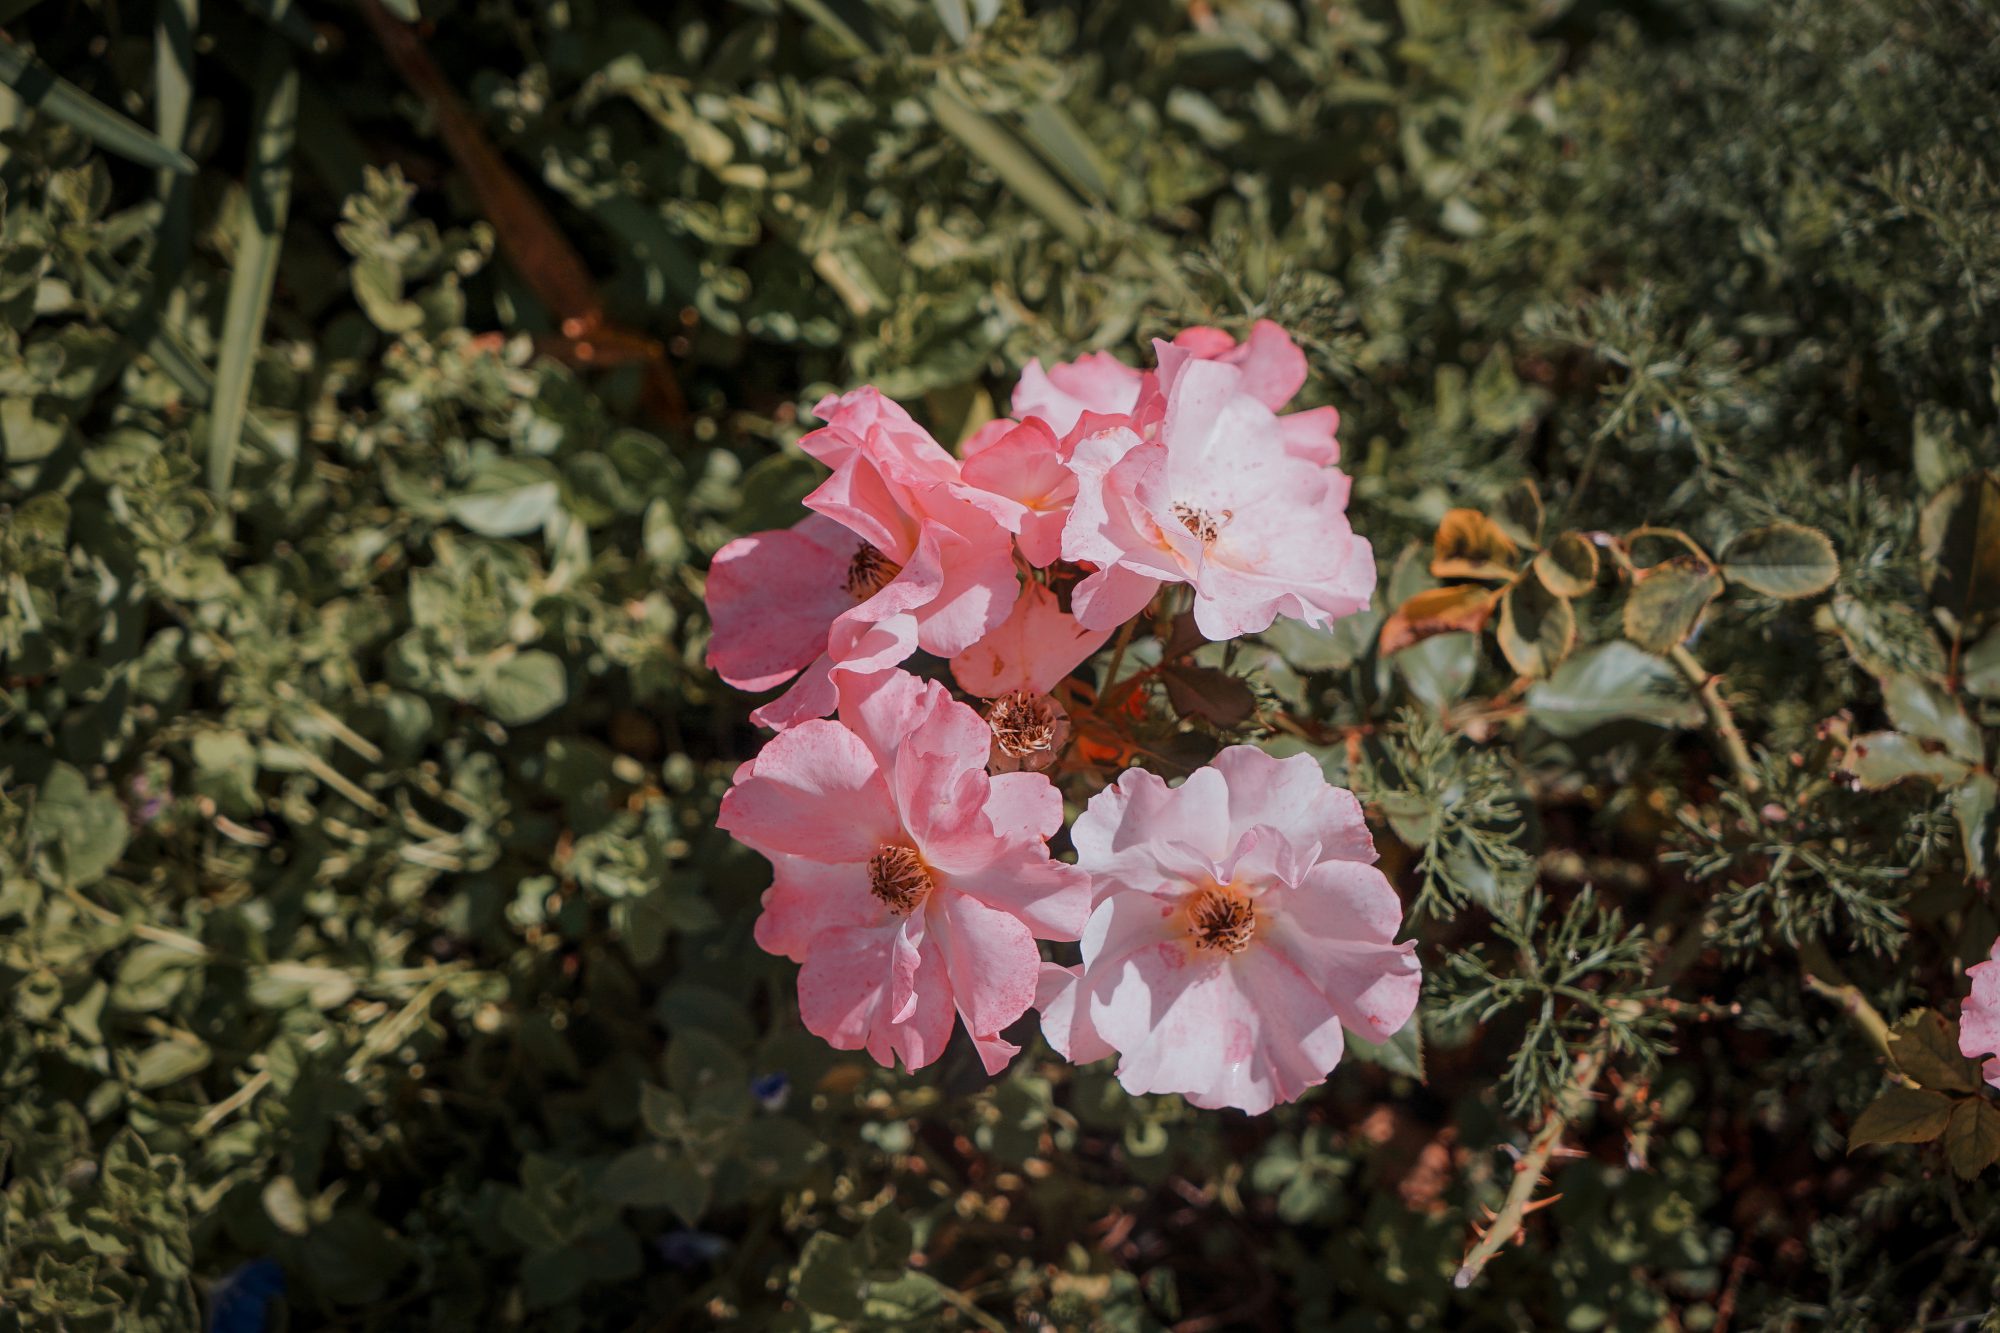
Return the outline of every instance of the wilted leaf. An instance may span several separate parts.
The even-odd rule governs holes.
[[[1460,631],[1476,632],[1482,629],[1497,604],[1498,592],[1473,585],[1458,585],[1426,590],[1411,597],[1392,613],[1381,629],[1378,641],[1380,654],[1389,656],[1434,635]]]
[[[1936,686],[1910,676],[1895,676],[1883,681],[1884,701],[1892,723],[1902,732],[1919,739],[1940,742],[1951,755],[1976,765],[1984,758],[1980,731],[1952,698]]]
[[[1429,568],[1433,575],[1442,578],[1465,578],[1503,580],[1512,577],[1519,551],[1517,545],[1495,522],[1480,511],[1456,507],[1444,515],[1435,534],[1433,556]]]
[[[1576,736],[1596,726],[1619,720],[1633,720],[1671,727],[1691,727],[1700,724],[1700,708],[1688,694],[1683,679],[1662,661],[1622,641],[1613,641],[1581,652],[1564,663],[1549,679],[1532,685],[1526,699],[1530,717],[1558,736]]]
[[[1960,1101],[1952,1113],[1943,1135],[1946,1156],[1954,1172],[1962,1179],[1969,1179],[2000,1159],[2000,1108],[1983,1096],[1973,1096]]]
[[[1926,1088],[1949,1092],[1973,1092],[1981,1086],[1980,1063],[1959,1054],[1956,1025],[1934,1010],[1920,1009],[1909,1014],[1899,1021],[1889,1040],[1889,1055],[1901,1071]]]
[[[1866,789],[1881,789],[1910,778],[1921,778],[1949,785],[1963,779],[1971,770],[1967,764],[1920,740],[1896,732],[1882,731],[1857,736],[1849,746],[1845,766]]]
[[[1816,529],[1791,523],[1779,523],[1741,533],[1724,549],[1721,558],[1723,576],[1728,580],[1777,599],[1795,599],[1813,596],[1830,588],[1839,576],[1839,562],[1830,538]]]
[[[2000,472],[1981,470],[1964,475],[1931,498],[1921,511],[1919,531],[1926,590],[1934,603],[1950,611],[1959,622],[1973,626],[2000,610]]]
[[[494,669],[482,692],[483,701],[495,718],[507,725],[522,725],[537,720],[564,703],[567,698],[567,679],[562,661],[552,653],[541,650],[528,650],[511,656]]]
[[[1573,598],[1584,595],[1594,588],[1599,570],[1599,559],[1596,546],[1579,532],[1565,532],[1557,537],[1547,548],[1536,556],[1533,566],[1537,575],[1549,590],[1561,596]]]
[[[1694,629],[1708,603],[1722,590],[1722,581],[1713,567],[1691,555],[1675,556],[1635,574],[1635,584],[1625,604],[1623,622],[1625,636],[1648,651],[1663,654],[1685,641]]]
[[[1496,639],[1506,659],[1520,675],[1534,677],[1545,676],[1569,655],[1576,638],[1575,616],[1568,599],[1550,591],[1539,578],[1523,576],[1507,588],[1503,595]]]
[[[1160,672],[1171,704],[1181,717],[1197,717],[1223,728],[1237,726],[1249,719],[1255,712],[1255,695],[1242,680],[1217,668],[1176,663]]]
[[[1953,1099],[1934,1091],[1893,1086],[1886,1090],[1858,1116],[1849,1133],[1848,1150],[1869,1145],[1930,1142],[1943,1133],[1953,1114]]]

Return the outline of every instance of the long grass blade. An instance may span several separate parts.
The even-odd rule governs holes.
[[[177,152],[183,149],[193,101],[194,40],[199,18],[199,0],[155,0],[155,131],[163,146]],[[164,209],[153,260],[155,291],[167,292],[176,287],[191,250],[191,177],[179,172],[162,171],[158,187]]]
[[[259,17],[287,39],[304,50],[316,54],[325,53],[331,46],[325,34],[313,24],[301,6],[292,0],[243,0],[244,7]]]
[[[1011,132],[942,86],[930,91],[927,101],[939,124],[989,166],[1009,189],[1074,244],[1084,245],[1091,237],[1091,222],[1071,191],[1050,173]]]
[[[192,174],[195,164],[182,152],[166,144],[138,124],[92,98],[54,73],[48,66],[5,38],[0,36],[0,82],[13,90],[24,102],[71,126],[104,149],[146,166]]]
[[[226,508],[237,450],[243,433],[252,374],[275,282],[291,190],[292,150],[296,140],[299,75],[279,37],[266,39],[266,76],[257,94],[254,134],[247,183],[248,205],[243,214],[221,335],[209,425],[208,478],[211,489]]]
[[[1030,105],[1021,115],[1028,142],[1086,197],[1099,201],[1107,201],[1111,194],[1114,170],[1090,143],[1082,130],[1064,108],[1054,102],[1040,102]]]

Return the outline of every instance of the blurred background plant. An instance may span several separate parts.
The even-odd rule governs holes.
[[[2000,18],[1976,0],[1021,4],[1013,0],[743,0],[730,4],[4,0],[0,14],[0,865],[0,1141],[6,1152],[0,1322],[13,1328],[1214,1328],[1971,1328],[1992,1306],[2000,1114],[1943,1051],[1965,968],[1991,946],[2000,630],[2000,413]],[[818,472],[791,444],[818,393],[873,380],[951,441],[1003,408],[1018,365],[1266,315],[1296,332],[1313,359],[1306,401],[1338,404],[1358,526],[1382,557],[1378,608],[1325,634],[1281,626],[1245,652],[1194,654],[1142,699],[1166,752],[1227,733],[1312,752],[1365,798],[1433,979],[1417,1025],[1298,1105],[1254,1121],[1121,1093],[1104,1066],[1068,1072],[1036,1045],[997,1083],[964,1051],[915,1076],[829,1051],[798,1029],[790,968],[750,942],[762,865],[712,830],[718,792],[755,743],[743,702],[702,670],[704,561],[734,534],[784,523]]]

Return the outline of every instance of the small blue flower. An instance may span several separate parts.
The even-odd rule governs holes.
[[[677,1268],[693,1269],[711,1264],[728,1251],[728,1242],[720,1236],[698,1230],[677,1229],[656,1237],[652,1242],[656,1251],[665,1262]]]
[[[791,1087],[788,1076],[782,1070],[761,1076],[751,1082],[751,1091],[765,1110],[775,1112],[781,1110],[788,1099]]]
[[[267,1328],[270,1302],[286,1290],[284,1270],[273,1260],[259,1259],[241,1265],[215,1282],[211,1288],[207,1333],[262,1333]]]

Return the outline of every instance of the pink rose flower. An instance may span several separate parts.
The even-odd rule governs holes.
[[[830,424],[800,440],[805,450],[834,471],[804,502],[819,514],[786,531],[756,533],[727,544],[710,565],[707,599],[714,630],[707,660],[724,680],[743,689],[767,689],[799,676],[788,693],[752,712],[753,721],[781,730],[835,710],[838,674],[880,672],[898,664],[919,648],[947,658],[967,649],[1001,621],[1013,606],[1018,587],[1011,540],[995,513],[1012,513],[1005,501],[962,482],[958,462],[895,404],[870,387],[821,402],[816,410]]]
[[[1072,615],[1063,611],[1054,592],[1040,583],[1027,581],[1008,616],[976,644],[950,661],[954,678],[968,694],[991,699],[1016,691],[1044,695],[1101,647],[1111,635],[1108,629],[1091,630],[1081,627]]]
[[[1345,512],[1350,484],[1344,475],[1289,453],[1270,409],[1243,390],[1244,371],[1220,362],[1189,359],[1175,366],[1157,440],[1125,427],[1101,430],[1078,440],[1070,462],[1080,486],[1063,534],[1063,556],[1099,567],[1076,590],[1071,602],[1080,625],[1112,629],[1139,611],[1163,581],[1192,585],[1196,626],[1212,641],[1259,632],[1281,614],[1319,626],[1366,608],[1376,583],[1371,547],[1350,528]]]
[[[1158,390],[1163,396],[1171,391],[1173,376],[1188,359],[1210,360],[1236,367],[1244,373],[1240,389],[1276,414],[1303,388],[1308,371],[1305,355],[1286,331],[1270,320],[1259,320],[1253,325],[1249,338],[1239,346],[1225,331],[1203,326],[1183,330],[1170,345],[1155,344],[1159,364]],[[1278,435],[1288,454],[1323,467],[1338,462],[1338,411],[1329,406],[1277,417]]]
[[[840,1050],[866,1049],[879,1063],[917,1068],[936,1060],[961,1017],[990,1073],[1002,1069],[1018,1049],[998,1035],[1031,1006],[1041,965],[1035,939],[1076,939],[1089,909],[1089,879],[1081,870],[1050,858],[1045,840],[1062,825],[1062,798],[1039,774],[987,775],[988,727],[970,707],[951,700],[943,686],[897,671],[840,678],[839,720],[807,720],[776,736],[737,775],[721,806],[718,825],[773,861],[774,879],[755,931],[760,946],[803,962],[797,988],[804,1025]]]
[[[1085,413],[1123,416],[1131,414],[1150,386],[1151,376],[1122,362],[1108,352],[1096,352],[1044,370],[1037,358],[1024,365],[1011,402],[1015,418],[1039,418],[1058,436],[1069,436]]]
[[[1982,1075],[1991,1086],[2000,1087],[2000,1058],[1993,1055],[2000,1050],[2000,940],[1996,940],[1989,959],[1966,969],[1973,988],[1962,1006],[1959,1031],[1959,1047],[1962,1055],[1973,1060],[1988,1055]]]
[[[1213,360],[1242,370],[1242,390],[1276,413],[1301,389],[1308,375],[1306,356],[1284,329],[1270,320],[1259,320],[1241,345],[1225,331],[1203,325],[1184,330],[1169,343],[1155,342],[1158,375],[1137,370],[1100,351],[1044,371],[1038,360],[1025,366],[1012,401],[1016,417],[1043,419],[1058,437],[1073,438],[1087,413],[1130,417],[1132,427],[1144,436],[1157,424],[1163,397],[1170,391],[1172,374],[1189,359]],[[1278,434],[1288,452],[1309,462],[1327,466],[1338,461],[1338,412],[1330,406],[1278,417]]]
[[[1083,933],[1081,970],[1044,967],[1037,985],[1045,1038],[1066,1057],[1081,1060],[1117,1051],[1119,1080],[1130,1093],[1179,1093],[1198,1106],[1260,1113],[1325,1081],[1344,1050],[1343,1026],[1375,1042],[1387,1039],[1412,1018],[1422,980],[1413,944],[1393,942],[1403,917],[1399,896],[1373,863],[1374,846],[1355,797],[1328,784],[1309,755],[1279,760],[1254,747],[1235,745],[1173,789],[1151,772],[1131,768],[1093,799],[1073,827],[1079,867],[1091,873],[1096,903]]]

